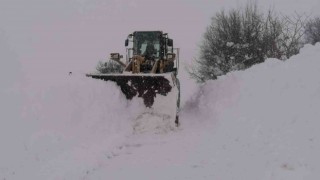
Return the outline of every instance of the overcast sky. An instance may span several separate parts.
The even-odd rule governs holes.
[[[98,60],[106,60],[111,52],[125,53],[124,41],[128,34],[136,30],[162,30],[169,33],[170,37],[174,39],[175,46],[181,48],[181,61],[189,61],[195,57],[199,43],[206,27],[210,22],[210,18],[219,10],[242,6],[247,2],[243,0],[163,0],[159,1],[151,0],[0,0],[0,48],[1,72],[12,71],[12,68],[3,68],[18,66],[23,73],[40,72],[47,72],[51,74],[69,72],[69,71],[82,72],[93,70]],[[289,14],[295,11],[304,12],[315,15],[320,15],[320,0],[258,0],[258,5],[263,11],[271,7],[285,14]]]

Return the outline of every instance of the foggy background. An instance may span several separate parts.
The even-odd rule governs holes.
[[[2,84],[9,84],[13,82],[6,82],[5,76],[10,75],[18,79],[22,78],[26,79],[36,77],[48,78],[60,74],[66,75],[71,71],[75,73],[86,73],[94,70],[99,60],[107,60],[110,52],[118,52],[125,54],[124,41],[129,33],[138,30],[161,30],[169,33],[169,37],[173,38],[175,47],[181,47],[180,61],[182,65],[191,61],[196,55],[201,38],[213,15],[220,10],[244,6],[247,0],[164,0],[160,1],[150,0],[36,0],[0,0],[0,72]],[[294,11],[303,12],[313,15],[319,15],[320,0],[257,0],[259,7],[264,10],[272,8],[282,13],[291,15]],[[181,67],[182,76],[187,76]]]

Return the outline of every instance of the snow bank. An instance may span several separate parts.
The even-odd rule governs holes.
[[[300,54],[295,56],[284,62],[274,59],[268,59],[265,63],[254,66],[248,70],[230,73],[201,87],[198,92],[185,107],[184,116],[187,121],[186,126],[193,127],[196,119],[186,118],[191,115],[205,118],[198,118],[210,133],[204,137],[201,153],[206,154],[204,158],[214,173],[207,179],[222,179],[226,180],[239,179],[320,179],[319,153],[320,149],[320,135],[319,131],[320,105],[320,43],[315,46],[307,45],[302,49]],[[205,170],[202,174],[210,174]],[[207,152],[205,148],[213,151]]]

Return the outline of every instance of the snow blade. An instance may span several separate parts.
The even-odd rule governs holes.
[[[121,90],[126,97],[126,98],[130,100],[134,97],[137,96],[143,98],[145,106],[148,107],[152,107],[152,106],[157,93],[158,94],[165,96],[171,91],[172,87],[170,84],[170,82],[165,76],[152,74],[153,75],[143,74],[129,74],[131,75],[125,74],[87,74],[88,77],[91,77],[96,79],[100,79],[106,81],[111,81],[115,82],[119,87],[120,85]]]

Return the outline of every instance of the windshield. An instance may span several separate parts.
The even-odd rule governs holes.
[[[133,48],[135,56],[136,55],[151,56],[155,57],[159,57],[160,47],[160,40],[159,42],[160,33],[158,32],[136,32],[134,35],[134,43]]]

